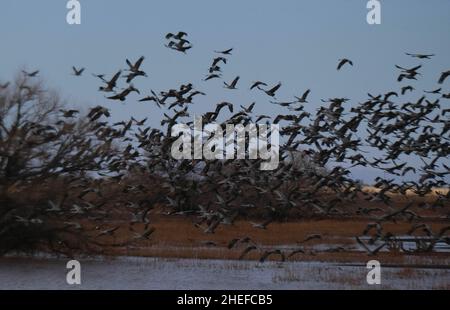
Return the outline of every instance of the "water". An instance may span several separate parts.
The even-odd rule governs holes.
[[[82,285],[69,286],[66,282],[66,266],[67,260],[46,258],[0,258],[0,289],[32,289],[45,290],[49,289],[62,290],[78,289],[97,290],[111,289],[115,290],[132,289],[154,290],[163,289],[173,290],[190,289],[201,290],[214,289],[243,290],[286,289],[290,290],[307,289],[415,289],[450,288],[450,269],[414,269],[405,273],[404,268],[382,268],[382,284],[378,286],[369,286],[366,281],[367,271],[366,266],[348,266],[329,263],[313,262],[259,263],[250,261],[195,260],[121,257],[114,259],[94,258],[80,259]]]

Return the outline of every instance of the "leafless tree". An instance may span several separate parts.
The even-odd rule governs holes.
[[[43,83],[35,78],[21,74],[6,87],[0,89],[0,254],[13,250],[30,249],[42,244],[53,247],[75,247],[88,239],[77,219],[78,214],[85,213],[90,209],[82,205],[75,208],[67,189],[74,188],[82,184],[84,189],[88,189],[93,181],[93,174],[110,170],[111,163],[120,159],[116,151],[114,138],[117,133],[105,123],[88,116],[80,116],[77,110],[65,110],[62,101],[56,93],[46,88]],[[62,184],[57,190],[54,185],[57,180]],[[45,195],[38,191],[52,191]]]

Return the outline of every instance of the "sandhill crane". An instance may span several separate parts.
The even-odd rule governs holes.
[[[410,86],[404,86],[406,87],[402,87],[401,92],[402,95],[406,95],[404,94],[408,91],[412,92],[414,89],[414,87]]]
[[[299,249],[293,250],[288,256],[288,258],[290,258],[297,254],[305,254],[305,253],[304,249],[300,248]]]
[[[76,76],[81,76],[85,70],[85,68],[82,68],[78,69],[74,66],[72,66],[73,75]]]
[[[97,236],[97,237],[106,236],[113,236],[116,231],[121,227],[119,226],[118,226],[104,230],[101,231]]]
[[[39,73],[41,71],[37,70],[32,72],[28,72],[24,70],[22,70],[22,72],[25,76],[30,77],[36,77]]]
[[[186,32],[181,31],[176,34],[171,33],[167,33],[165,37],[167,40],[172,39],[180,40],[184,38],[184,37],[188,35]]]
[[[211,80],[212,79],[221,78],[221,75],[219,74],[211,74],[207,76],[204,80],[205,81]]]
[[[405,54],[414,58],[423,59],[430,59],[436,55],[434,54],[417,54],[405,53]]]
[[[442,72],[442,73],[438,81],[439,84],[443,84],[447,77],[450,76],[450,70],[449,70]]]
[[[223,57],[217,57],[213,59],[213,63],[212,63],[211,67],[214,67],[218,65],[220,63],[218,62],[223,62],[225,64],[227,63],[227,59]]]
[[[144,56],[141,56],[133,65],[129,59],[126,59],[126,62],[129,67],[129,71],[133,72],[137,72],[140,71],[140,67],[142,64],[145,58]]]
[[[252,113],[254,107],[256,103],[257,102],[255,102],[251,103],[248,107],[241,106],[243,105],[240,106],[242,110],[246,113]]]
[[[233,50],[233,48],[231,48],[226,50],[220,51],[215,51],[215,53],[217,53],[225,55],[232,55],[231,53]]]
[[[349,65],[353,66],[353,62],[350,60],[346,58],[342,58],[344,59],[340,59],[337,67],[338,72],[345,64],[349,64]]]
[[[310,89],[306,90],[303,94],[302,97],[294,97],[297,99],[299,103],[307,103],[307,100],[306,100],[308,96],[309,95],[311,90]]]
[[[227,82],[224,82],[225,88],[232,90],[236,89],[237,84],[240,78],[238,75],[229,85]]]
[[[99,91],[108,92],[113,92],[114,88],[116,88],[117,82],[122,72],[123,71],[118,71],[113,77],[110,81],[108,81],[104,80],[104,81],[107,85],[99,88]]]
[[[258,87],[260,89],[264,91],[267,95],[271,97],[275,97],[276,93],[280,88],[282,85],[282,84],[280,81],[279,83],[270,89],[269,90],[265,90]]]
[[[130,85],[129,87],[125,89],[120,93],[117,94],[113,96],[107,97],[107,99],[114,100],[116,100],[125,101],[127,96],[132,92],[136,92],[136,93],[140,94],[139,90],[134,87],[135,86]]]
[[[424,91],[425,93],[432,94],[440,94],[442,89],[443,88],[439,88],[434,90],[428,91]]]
[[[261,86],[269,86],[265,83],[260,81],[257,81],[253,82],[253,83],[250,88],[250,90],[253,90],[255,88],[259,88]]]
[[[261,230],[266,230],[268,225],[274,221],[272,220],[274,219],[270,218],[265,221],[261,223],[255,223],[253,222],[251,223],[254,228],[263,229]]]
[[[311,234],[307,236],[306,236],[304,240],[297,243],[299,243],[300,244],[308,242],[313,240],[317,240],[322,239],[322,236],[319,234]]]
[[[249,246],[243,251],[239,257],[239,261],[240,260],[244,259],[246,255],[252,251],[257,250],[257,247],[255,245],[251,245]]]
[[[285,255],[281,250],[277,249],[276,250],[266,251],[265,251],[261,257],[260,256],[259,262],[264,262],[269,256],[274,255],[279,255],[281,259],[281,260],[283,263],[286,259]]]
[[[135,233],[135,235],[134,239],[142,239],[149,240],[151,235],[157,230],[153,227],[150,227],[146,229],[145,228],[144,232],[140,233]]]

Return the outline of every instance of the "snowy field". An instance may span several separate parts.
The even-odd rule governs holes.
[[[347,266],[330,263],[299,262],[277,263],[261,263],[245,261],[193,260],[145,258],[128,258],[80,260],[81,265],[82,285],[69,286],[66,282],[66,261],[46,258],[8,258],[0,259],[0,289],[44,289],[85,289],[90,290],[115,289],[143,289],[147,290],[168,289],[194,289],[198,290],[219,289],[256,289],[260,290],[271,289],[287,289],[291,290],[304,289],[450,289],[450,269],[443,267],[422,269],[405,267],[382,269],[382,284],[373,286],[367,285],[366,278],[368,270],[364,267]]]

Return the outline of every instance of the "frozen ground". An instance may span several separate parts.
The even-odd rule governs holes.
[[[402,267],[401,268],[382,268],[382,284],[378,286],[369,286],[366,281],[367,269],[363,267],[346,266],[329,263],[296,262],[282,263],[265,263],[210,260],[194,260],[143,258],[117,258],[112,260],[98,259],[80,260],[82,271],[82,284],[78,286],[69,286],[66,282],[66,261],[56,259],[5,258],[0,260],[0,289],[86,289],[91,290],[114,289],[143,289],[147,290],[164,289],[195,289],[199,290],[218,289],[362,289],[450,289],[450,269],[443,268],[415,269]]]

